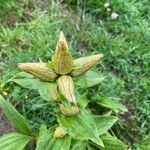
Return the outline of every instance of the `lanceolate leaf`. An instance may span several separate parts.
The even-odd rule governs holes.
[[[46,149],[47,150],[69,150],[70,149],[71,141],[71,137],[68,135],[67,135],[62,138],[55,138],[53,137],[49,143]]]
[[[108,128],[109,130],[117,120],[117,117],[111,116],[102,116],[98,115],[100,116],[94,116],[94,119],[96,122],[99,134],[100,135],[105,134],[103,133],[107,132]]]
[[[39,137],[38,135],[36,150],[69,150],[70,148],[71,141],[71,137],[68,135],[67,135],[62,138],[54,138],[54,127],[48,129],[44,126],[42,126],[40,130]]]
[[[43,82],[33,76],[29,74],[24,72],[21,72],[19,73],[14,77],[9,80],[10,81],[16,82],[18,84],[25,88],[32,89],[38,89],[38,87],[40,87]]]
[[[127,106],[125,106],[119,102],[115,100],[112,100],[107,98],[103,98],[98,101],[97,102],[99,105],[109,108],[116,112],[122,111],[127,112],[128,111],[126,107]]]
[[[32,134],[33,134],[33,133],[25,117],[20,114],[8,101],[4,100],[2,96],[0,96],[0,107],[3,109],[4,113],[12,125],[13,126],[19,131],[22,133],[29,134],[29,135]]]
[[[62,114],[58,114],[58,121],[66,130],[71,136],[77,139],[86,140],[88,140],[89,139],[98,144],[101,146],[103,146],[103,144],[99,137],[99,134],[97,128],[96,123],[93,117],[89,112],[82,108],[80,111],[80,113],[78,115],[70,117],[67,117]]]
[[[49,142],[52,138],[53,136],[53,132],[51,128],[49,129],[47,129],[45,125],[42,125],[40,128],[39,135],[36,142],[36,150],[45,150],[46,149]]]
[[[92,71],[88,71],[87,73],[81,76],[76,80],[75,84],[80,87],[83,88],[91,87],[96,85],[100,83],[104,80],[104,76],[103,76],[96,72]]]
[[[18,84],[25,88],[36,90],[38,90],[39,93],[42,98],[48,101],[52,101],[52,99],[56,100],[57,98],[57,94],[55,88],[56,90],[56,84],[54,83],[48,82],[44,82],[27,73],[23,72],[21,72],[16,75],[16,76],[9,80],[10,81],[16,82]]]
[[[27,143],[32,140],[32,137],[27,136],[19,133],[11,133],[0,137],[0,150],[23,150]]]
[[[38,87],[38,89],[39,93],[42,98],[48,101],[52,101],[53,99],[56,100],[57,100],[58,93],[57,92],[57,87],[56,83],[43,83],[43,85],[42,83],[40,87]]]
[[[121,141],[109,135],[105,135],[101,137],[105,147],[103,148],[100,149],[102,150],[127,150],[127,146]]]

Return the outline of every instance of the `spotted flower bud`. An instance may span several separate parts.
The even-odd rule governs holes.
[[[54,68],[56,73],[60,74],[64,75],[62,74],[67,74],[71,72],[73,64],[73,60],[68,47],[66,40],[63,33],[64,32],[60,32],[60,34],[58,42],[56,47],[55,54],[53,57],[53,62]]]
[[[65,129],[61,127],[57,127],[54,133],[54,137],[57,138],[62,138],[67,134],[65,130],[63,130]]]
[[[78,114],[79,114],[80,110],[77,106],[72,106],[69,108],[64,107],[61,103],[60,108],[60,110],[62,114],[66,116],[71,116],[69,117],[74,116]]]
[[[79,58],[73,61],[74,67],[75,67],[74,70],[69,74],[74,77],[75,77],[80,75],[86,72],[96,64],[98,60],[102,58],[103,56],[103,54],[99,54],[95,55],[84,57]]]
[[[57,74],[52,69],[48,68],[47,63],[20,63],[19,65],[18,63],[18,68],[23,71],[29,73],[38,78],[44,81],[52,81],[57,78]]]
[[[58,78],[57,83],[60,93],[66,98],[68,102],[74,105],[76,105],[76,100],[74,88],[74,83],[71,77],[67,75],[62,75],[62,76]]]

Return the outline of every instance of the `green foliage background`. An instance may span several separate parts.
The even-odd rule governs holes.
[[[46,122],[50,127],[55,121],[53,106],[47,103],[43,103],[43,99],[34,91],[25,89],[13,83],[6,83],[11,77],[19,71],[16,66],[20,62],[36,62],[41,60],[44,61],[48,60],[54,52],[59,32],[63,30],[69,43],[70,48],[74,58],[99,53],[103,53],[105,57],[95,68],[99,73],[105,76],[105,79],[101,85],[89,89],[88,98],[92,100],[99,98],[100,99],[111,98],[111,99],[120,101],[128,107],[129,111],[128,113],[118,115],[121,121],[116,124],[113,129],[114,134],[124,141],[132,146],[137,150],[142,141],[150,134],[150,128],[149,124],[150,116],[150,94],[150,43],[150,30],[149,26],[150,18],[150,1],[148,0],[138,1],[132,0],[110,0],[110,12],[104,6],[105,1],[93,0],[75,1],[71,0],[57,1],[51,0],[43,1],[37,0],[33,1],[29,0],[10,0],[4,1],[0,0],[0,83],[1,81],[0,92],[2,94],[13,103],[20,112],[33,122],[37,122],[41,123]],[[111,12],[115,12],[120,16],[114,20],[111,18]],[[94,112],[101,111],[96,109],[98,107],[91,104]]]

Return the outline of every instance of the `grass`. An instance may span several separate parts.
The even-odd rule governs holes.
[[[36,121],[41,123],[47,121],[49,116],[51,119],[47,124],[52,124],[55,120],[53,113],[52,107],[45,103],[43,105],[43,101],[36,92],[26,90],[12,83],[4,84],[8,79],[18,72],[16,65],[20,62],[46,61],[51,58],[54,51],[59,31],[63,30],[65,33],[74,57],[78,57],[97,53],[103,53],[105,57],[94,69],[105,75],[105,80],[101,85],[89,90],[89,98],[92,99],[93,93],[97,97],[109,97],[120,100],[128,107],[129,112],[125,114],[119,114],[120,121],[114,126],[113,130],[116,135],[135,149],[138,149],[140,142],[150,134],[150,128],[149,124],[150,116],[149,96],[150,90],[150,73],[149,69],[150,63],[150,31],[149,27],[150,15],[149,0],[137,1],[132,1],[114,0],[110,1],[110,12],[104,6],[105,1],[91,0],[81,2],[79,1],[75,2],[72,0],[60,2],[52,1],[52,3],[48,5],[47,12],[41,11],[46,8],[40,8],[37,4],[29,0],[17,1],[8,0],[10,1],[1,3],[0,20],[0,70],[1,88],[0,92],[8,99],[15,103],[16,107],[33,121]],[[119,17],[113,20],[111,16],[112,11],[118,13]],[[42,114],[43,110],[48,116],[43,116]]]

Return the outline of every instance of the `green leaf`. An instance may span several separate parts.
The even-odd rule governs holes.
[[[68,150],[70,149],[71,141],[71,137],[68,135],[67,135],[62,138],[55,138],[53,137],[54,133],[54,129],[56,128],[52,127],[48,129],[47,130],[46,126],[42,125],[40,129],[39,136],[38,135],[36,150]]]
[[[100,138],[99,139],[99,134],[97,128],[96,123],[92,115],[87,111],[84,108],[80,109],[80,114],[76,115],[77,116],[67,117],[62,114],[58,114],[58,119],[57,117],[59,124],[61,124],[71,136],[77,139],[86,140],[88,140],[89,139],[98,144],[101,146],[103,146],[103,144]]]
[[[7,134],[0,137],[0,150],[23,150],[27,143],[32,140],[32,137],[27,136],[19,133],[9,133],[11,134]]]
[[[92,71],[88,71],[87,73],[83,75],[78,78],[77,79],[75,83],[76,85],[82,88],[85,88],[94,86],[100,83],[104,80],[104,76],[103,76],[96,72]]]
[[[1,95],[0,97],[0,106],[3,110],[5,115],[8,119],[12,125],[13,126],[19,131],[22,133],[29,134],[33,134],[33,133],[25,117],[20,114],[8,101],[4,100],[4,99]]]
[[[87,92],[86,92],[82,94],[81,95],[78,91],[78,94],[76,91],[77,95],[77,102],[80,106],[85,107],[88,105],[89,101],[87,96]]]
[[[105,147],[100,149],[103,150],[127,150],[127,146],[121,141],[109,135],[105,135],[101,137],[101,138],[103,142]]]
[[[45,125],[42,125],[40,128],[39,135],[36,142],[36,150],[45,150],[46,149],[49,142],[52,138],[53,136],[53,132],[51,128],[49,129],[47,129]]]
[[[15,77],[14,77],[9,80],[10,81],[16,82],[18,84],[25,88],[34,90],[38,90],[39,93],[42,98],[47,101],[52,101],[52,97],[54,94],[54,98],[55,98],[57,93],[53,93],[56,92],[52,89],[55,88],[56,88],[57,84],[56,86],[56,83],[44,82],[27,73],[23,72],[18,73]]]
[[[84,141],[77,140],[73,143],[72,144],[71,150],[86,150],[87,143],[88,142]]]
[[[40,88],[39,86],[38,89],[39,93],[42,98],[48,101],[53,101],[53,96],[55,100],[56,99],[57,94],[55,90],[53,90],[53,88],[57,88],[57,84],[55,83],[48,83],[44,82],[46,83],[41,84]]]
[[[111,128],[117,120],[119,118],[112,116],[94,116],[94,119],[96,122],[99,134],[100,135],[105,134],[103,133],[107,132],[107,130]]]
[[[110,108],[111,109],[117,113],[120,111],[127,112],[128,111],[126,107],[127,106],[125,106],[119,102],[115,100],[111,100],[107,98],[102,98],[104,99],[99,99],[101,100],[97,101],[98,104],[104,107]]]
[[[47,150],[69,150],[70,149],[71,141],[71,137],[68,135],[67,135],[62,138],[55,138],[53,137],[49,143],[46,149]]]
[[[33,76],[29,74],[24,72],[21,72],[19,73],[14,77],[9,80],[10,81],[16,82],[18,84],[25,88],[30,89],[38,89],[41,85],[42,83],[43,85],[43,82]]]

